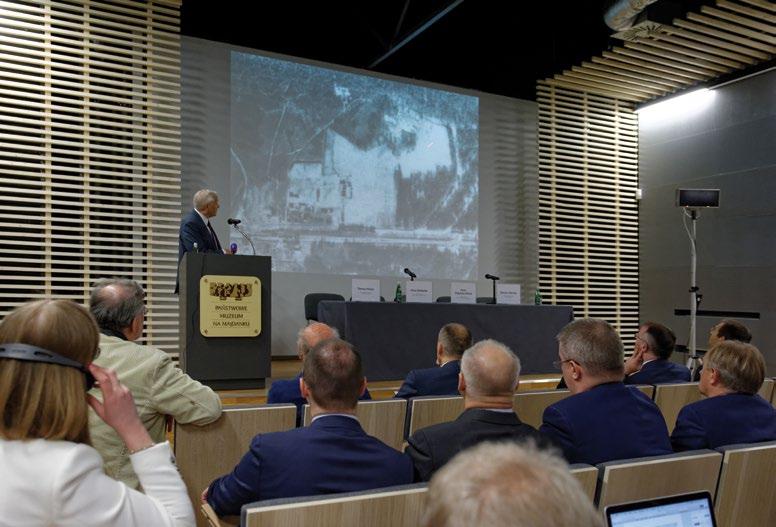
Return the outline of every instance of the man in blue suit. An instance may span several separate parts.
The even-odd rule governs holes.
[[[339,339],[330,339],[320,343],[305,356],[301,393],[311,404],[313,420],[310,426],[287,431],[256,435],[249,450],[231,473],[213,481],[202,495],[219,516],[239,514],[242,504],[268,499],[358,491],[410,483],[413,476],[412,462],[409,458],[364,432],[355,415],[358,398],[366,387],[360,356],[350,344]]]
[[[272,381],[267,400],[268,404],[291,403],[297,406],[297,426],[301,426],[303,406],[308,402],[302,394],[300,386],[300,381],[304,375],[302,371],[294,379]],[[339,337],[336,329],[319,322],[313,322],[299,331],[297,342],[298,358],[303,361],[310,350],[322,341]],[[360,397],[361,400],[370,400],[371,396],[367,388]]]
[[[745,343],[750,343],[752,339],[752,335],[749,329],[743,324],[733,319],[723,319],[713,326],[710,331],[708,339],[707,350],[710,350],[719,343],[725,341],[737,341]],[[694,383],[701,380],[702,366],[696,370],[693,379]]]
[[[760,351],[750,344],[728,340],[716,344],[704,357],[699,389],[707,398],[685,406],[679,413],[671,439],[673,447],[676,451],[708,448],[713,449],[725,445],[776,440],[776,411],[770,403],[757,394],[764,380],[765,363]]]
[[[650,384],[690,382],[691,372],[687,367],[670,361],[669,359],[674,350],[676,338],[672,330],[661,324],[654,322],[646,322],[640,326],[636,336],[633,355],[625,363],[625,384]]]
[[[559,344],[559,359],[557,363],[572,395],[550,406],[545,410],[540,431],[561,446],[568,462],[594,464],[612,460],[668,454],[672,451],[665,422],[657,406],[637,388],[623,385],[623,347],[619,335],[606,321],[588,318],[577,320],[567,325],[557,336]]]
[[[471,332],[464,325],[456,323],[449,323],[442,327],[439,333],[436,349],[436,363],[438,367],[410,371],[395,397],[408,399],[412,397],[431,395],[458,395],[458,376],[460,372],[460,362],[464,351],[470,347],[472,342]]]
[[[218,194],[212,190],[204,189],[194,193],[193,204],[194,208],[182,219],[179,232],[178,267],[186,252],[214,253],[219,254],[232,254],[229,249],[224,250],[210,222],[210,218],[216,217],[220,205]],[[175,294],[179,290],[178,276],[176,274],[176,281]]]

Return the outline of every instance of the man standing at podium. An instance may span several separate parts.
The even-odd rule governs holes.
[[[179,267],[184,254],[190,252],[225,254],[232,254],[229,249],[223,249],[214,229],[209,220],[216,216],[220,206],[218,193],[208,189],[202,189],[195,193],[193,200],[193,209],[185,216],[181,222],[179,233],[178,267]],[[179,276],[176,276],[176,282],[175,293],[178,293],[179,285]]]

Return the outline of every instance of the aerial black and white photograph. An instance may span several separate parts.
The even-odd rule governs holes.
[[[479,107],[475,96],[234,51],[231,55],[231,183],[234,214],[241,219],[259,254],[272,255],[274,271],[344,274],[392,275],[409,266],[425,277],[469,278],[477,275]],[[244,253],[246,241],[235,231],[231,238]]]

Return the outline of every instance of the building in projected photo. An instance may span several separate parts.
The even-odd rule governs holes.
[[[477,274],[479,162],[479,114],[477,97],[242,53],[232,53],[231,93],[231,182],[233,213],[241,218],[259,253],[272,255],[274,271],[347,274],[392,275],[407,265],[426,277],[470,278]],[[240,236],[233,233],[232,241],[241,244]]]
[[[288,174],[289,181],[285,219],[287,223],[314,224],[339,229],[346,227],[356,227],[389,229],[397,227],[397,214],[401,208],[398,200],[399,190],[408,187],[404,175],[425,174],[435,175],[438,170],[455,171],[451,154],[449,131],[439,123],[419,122],[416,131],[418,143],[424,145],[423,152],[413,150],[397,157],[380,145],[364,151],[344,137],[333,131],[327,131],[322,163],[308,162],[297,162],[292,165]]]

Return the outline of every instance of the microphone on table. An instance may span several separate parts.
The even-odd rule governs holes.
[[[404,268],[403,272],[409,276],[412,282],[418,276],[408,268]]]
[[[493,275],[489,274],[485,274],[485,278],[493,281],[493,299],[492,301],[494,305],[496,302],[496,281],[500,280],[500,277]]]

